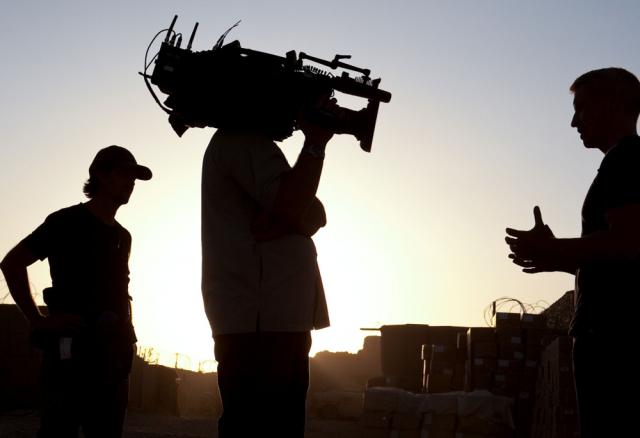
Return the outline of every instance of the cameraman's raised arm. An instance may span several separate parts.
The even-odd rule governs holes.
[[[333,137],[333,132],[309,121],[302,114],[298,119],[298,124],[305,136],[304,145],[292,170],[280,176],[280,181],[273,207],[274,213],[294,229],[299,230],[304,230],[303,235],[313,235],[318,229],[326,224],[326,218],[323,206],[315,196],[318,188],[323,166],[325,148],[328,142]],[[335,99],[330,99],[323,105],[329,108],[336,105]]]

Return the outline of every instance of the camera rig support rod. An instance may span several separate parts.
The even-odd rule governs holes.
[[[299,52],[299,59],[301,60],[306,59],[319,64],[335,69],[339,67],[345,69],[355,71],[361,73],[368,78],[370,74],[370,70],[354,66],[340,61],[342,59],[350,59],[352,55],[335,55],[334,59],[331,61],[324,60],[307,54],[303,52]]]

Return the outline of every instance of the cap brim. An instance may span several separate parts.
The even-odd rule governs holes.
[[[131,163],[126,163],[120,167],[126,168],[128,172],[131,172],[136,179],[143,180],[150,180],[152,177],[152,171],[147,167],[142,165]]]
[[[134,167],[136,180],[137,179],[144,180],[146,181],[151,179],[152,177],[152,172],[148,167],[140,165],[135,165]]]

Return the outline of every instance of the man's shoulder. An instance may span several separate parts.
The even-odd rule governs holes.
[[[603,160],[603,164],[613,166],[640,166],[640,137],[635,136],[624,139],[616,146],[608,152]]]
[[[116,222],[116,225],[121,236],[130,242],[132,238],[131,235],[131,234],[123,225],[118,222]]]
[[[279,159],[284,159],[284,155],[278,145],[265,134],[249,130],[231,129],[219,129],[213,136],[205,153],[204,162],[205,169],[209,169],[212,166],[218,166],[223,169],[243,169],[255,162],[262,162],[269,161],[276,157]]]
[[[265,134],[257,131],[238,129],[223,129],[221,128],[216,131],[211,140],[210,145],[219,148],[233,148],[232,150],[237,148],[246,149],[258,146],[278,146]]]
[[[62,222],[72,220],[76,220],[82,217],[86,214],[86,207],[81,203],[66,207],[65,207],[56,211],[52,213],[47,216],[47,221]]]
[[[48,245],[69,234],[68,230],[76,230],[81,228],[80,223],[84,208],[82,204],[72,206],[63,208],[48,215],[43,223],[38,227],[28,236],[24,240],[31,249],[42,259],[47,256],[42,249],[42,245]]]
[[[606,154],[602,160],[598,170],[598,179],[616,180],[622,177],[628,177],[632,175],[640,174],[640,138],[636,137],[630,137],[625,139],[610,150]]]

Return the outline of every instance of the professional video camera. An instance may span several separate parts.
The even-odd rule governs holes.
[[[336,55],[331,62],[291,50],[283,57],[244,48],[236,41],[223,45],[226,36],[238,23],[224,33],[211,50],[196,52],[190,50],[199,23],[196,23],[186,48],[181,48],[182,34],[173,31],[177,15],[173,19],[169,28],[158,32],[147,48],[142,75],[149,90],[160,107],[169,114],[169,121],[175,132],[180,136],[190,127],[216,127],[227,126],[252,117],[268,117],[275,106],[288,108],[293,121],[302,110],[308,119],[340,134],[352,134],[358,139],[363,150],[370,152],[380,102],[389,102],[392,94],[378,88],[381,79],[370,79],[370,70],[346,64],[341,60],[350,59],[349,55]],[[314,103],[322,96],[332,95],[334,91],[368,99],[368,104],[358,111],[336,105],[330,109],[314,109]],[[147,62],[149,50],[156,38],[166,31],[166,36],[159,51],[151,61]],[[339,76],[314,66],[304,65],[305,60],[336,70],[341,68],[342,72]],[[169,96],[162,104],[150,84],[156,85],[161,92]],[[155,59],[155,66],[151,75],[146,72]],[[349,71],[358,73],[362,76],[351,77]]]

